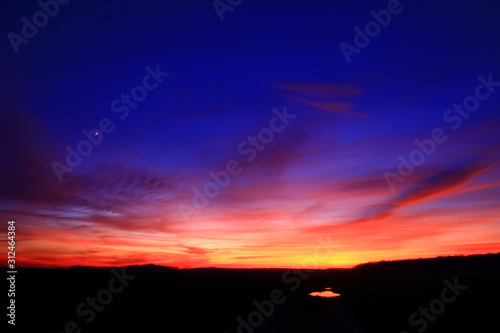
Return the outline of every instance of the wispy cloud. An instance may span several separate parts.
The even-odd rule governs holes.
[[[463,186],[480,173],[487,169],[487,167],[477,165],[477,162],[464,165],[442,171],[438,171],[427,175],[418,180],[415,180],[406,191],[388,200],[383,201],[367,208],[360,217],[354,220],[354,222],[361,222],[372,221],[382,219],[392,215],[396,209],[440,195],[455,188]]]
[[[301,104],[307,105],[328,112],[357,117],[369,115],[365,112],[360,112],[353,110],[356,104],[354,103],[353,98],[362,94],[363,92],[361,89],[353,85],[318,83],[299,83],[297,84],[276,84],[275,87],[279,89],[290,99]]]

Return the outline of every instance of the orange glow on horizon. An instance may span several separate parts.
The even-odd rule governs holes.
[[[162,216],[165,212],[163,207],[149,211],[147,216],[132,216],[126,221],[110,218],[56,218],[39,215],[19,215],[16,237],[16,263],[21,267],[122,266],[152,264],[182,268],[216,267],[223,268],[298,268],[311,269],[350,268],[359,264],[370,262],[495,253],[500,251],[500,233],[497,204],[493,201],[479,201],[481,208],[464,204],[457,215],[457,208],[448,202],[467,202],[478,195],[478,191],[489,191],[496,188],[485,188],[472,183],[442,191],[436,196],[429,195],[425,200],[401,200],[380,217],[378,202],[365,196],[344,195],[341,191],[328,193],[323,190],[316,192],[309,189],[307,184],[299,184],[290,187],[290,193],[298,193],[297,203],[286,206],[276,203],[258,211],[245,207],[225,209],[222,214],[216,209],[208,208],[191,222],[173,221]],[[311,209],[308,200],[322,201],[327,194],[330,200],[338,200],[334,208],[318,205]],[[360,213],[356,205],[373,206],[372,211]],[[0,219],[9,220],[14,218],[0,212]],[[385,195],[388,190],[384,188],[376,195]]]

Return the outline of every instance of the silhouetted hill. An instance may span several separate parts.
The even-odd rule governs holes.
[[[415,333],[424,326],[410,321],[412,316],[421,320],[420,309],[434,306],[439,313],[426,323],[425,333],[440,332],[500,332],[500,324],[497,318],[500,311],[500,275],[499,254],[447,257],[361,264],[352,269],[332,269],[312,271],[296,269],[223,269],[214,268],[184,269],[154,265],[136,265],[124,267],[94,267],[76,266],[69,269],[19,269],[16,282],[16,326],[14,332],[65,332],[65,326],[74,322],[82,333],[167,331],[171,332],[258,333],[373,332],[402,332]],[[337,298],[322,298],[307,296],[310,292],[323,290],[328,287],[342,296]],[[239,317],[248,320],[249,316],[259,321],[259,325],[251,330],[240,329]],[[280,291],[285,301],[270,308],[268,301],[272,292]],[[448,291],[443,293],[450,283],[465,287],[456,298]],[[257,303],[266,307],[268,315],[256,318]],[[438,308],[443,295],[454,301],[445,304],[444,312]],[[92,299],[102,302],[92,306]]]
[[[151,272],[160,271],[174,271],[179,269],[177,267],[157,265],[155,264],[146,264],[144,265],[134,265],[124,266],[128,271],[142,272],[153,271]],[[73,266],[69,269],[84,270],[105,270],[107,271],[111,269],[121,269],[123,266],[107,266],[103,267],[85,266]]]
[[[500,253],[496,253],[494,254],[475,255],[465,256],[441,256],[434,258],[388,261],[373,262],[361,264],[354,267],[355,270],[364,271],[387,269],[387,270],[398,271],[427,270],[467,269],[472,270],[493,268],[495,269],[500,267]]]

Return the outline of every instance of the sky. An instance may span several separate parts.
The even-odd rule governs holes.
[[[151,263],[186,268],[203,267],[240,268],[267,267],[348,267],[371,261],[492,253],[500,251],[500,112],[500,25],[497,1],[407,1],[209,1],[39,1],[6,2],[1,4],[0,83],[0,219],[6,234],[8,221],[15,220],[17,267],[119,266]]]

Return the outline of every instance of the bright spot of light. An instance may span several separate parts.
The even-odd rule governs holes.
[[[328,290],[327,291],[315,292],[314,292],[307,294],[311,296],[324,297],[338,297],[341,295],[337,293],[333,293],[332,291]]]

